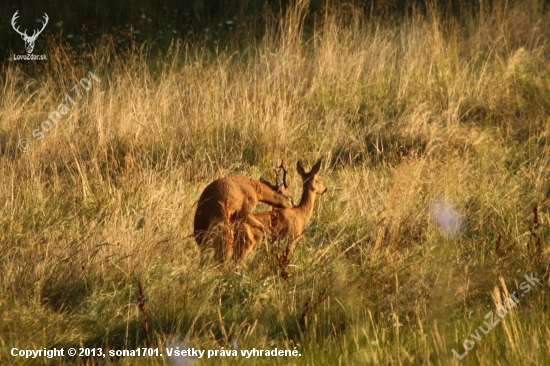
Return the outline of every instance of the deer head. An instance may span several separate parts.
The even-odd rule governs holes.
[[[270,187],[275,191],[289,197],[292,201],[292,198],[288,189],[288,185],[286,181],[287,171],[284,165],[284,161],[282,161],[279,167],[273,167],[276,177],[276,185],[271,183],[263,178],[260,178],[260,181]],[[282,176],[280,175],[282,170]]]
[[[18,17],[18,10],[12,17],[11,23],[14,30],[21,35],[25,43],[25,47],[28,54],[32,53],[34,48],[35,42],[37,38],[42,32],[45,28],[47,24],[49,19],[46,12],[44,16],[45,22],[43,22],[43,26],[40,31],[34,30],[33,35],[29,37],[26,33],[26,28],[24,32],[19,31],[19,27],[16,27],[16,20]]]
[[[311,191],[317,194],[322,194],[326,193],[327,189],[324,185],[318,173],[320,169],[322,161],[320,158],[312,168],[310,172],[306,172],[306,171],[301,161],[298,161],[297,166],[297,170],[302,178],[304,185],[304,191],[307,190]]]

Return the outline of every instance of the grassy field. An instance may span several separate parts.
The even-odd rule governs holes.
[[[550,117],[550,21],[542,1],[503,2],[474,15],[448,19],[434,12],[400,19],[368,19],[352,5],[318,14],[313,29],[304,28],[304,3],[292,8],[268,27],[263,38],[243,44],[220,43],[216,49],[175,41],[167,54],[152,57],[145,47],[135,47],[125,54],[115,52],[107,39],[99,40],[94,51],[77,56],[55,37],[47,40],[48,62],[16,61],[1,66],[0,80],[0,364],[179,365],[541,365],[550,363],[549,277]],[[266,242],[241,265],[224,271],[199,264],[199,250],[191,235],[194,210],[201,191],[212,180],[231,173],[274,179],[270,168],[284,158],[290,167],[290,180],[295,202],[300,198],[301,182],[294,165],[301,158],[309,168],[320,156],[325,160],[321,173],[329,192],[316,200],[315,211],[299,243]],[[76,357],[27,359],[10,355],[13,349],[39,349],[92,347],[112,350],[158,347],[165,357]],[[166,348],[237,351],[238,357],[167,358]],[[241,357],[241,350],[299,350],[300,357]],[[505,315],[499,304],[515,291],[519,301]],[[89,77],[92,89],[79,88],[81,100],[72,86]],[[539,281],[525,279],[532,273]]]

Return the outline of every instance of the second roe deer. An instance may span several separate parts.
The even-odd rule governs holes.
[[[303,181],[303,193],[299,204],[292,208],[280,208],[252,214],[253,218],[262,223],[262,226],[266,233],[271,235],[274,240],[284,238],[288,238],[292,241],[296,240],[303,232],[304,227],[312,216],[316,194],[324,194],[327,190],[318,174],[323,160],[319,159],[309,172],[306,172],[302,162],[298,161],[297,166],[297,170]],[[249,225],[246,221],[239,225],[237,232],[237,238],[234,250],[234,255],[236,260],[242,260],[248,253],[252,251],[257,244],[263,240],[264,231],[260,228]]]
[[[256,220],[251,214],[259,201],[278,208],[293,207],[292,198],[289,193],[285,181],[279,181],[277,186],[272,185],[265,181],[260,181],[239,175],[232,175],[215,180],[206,187],[200,196],[194,218],[194,237],[199,246],[203,249],[208,246],[206,233],[216,225],[221,227],[221,242],[214,245],[215,256],[218,261],[225,262],[231,258],[233,245],[235,237],[233,227],[241,223],[246,223],[247,227],[262,229],[262,223]]]

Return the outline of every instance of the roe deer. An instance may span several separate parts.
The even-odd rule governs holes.
[[[297,166],[297,170],[303,181],[303,193],[299,204],[292,208],[280,208],[252,214],[255,220],[259,221],[266,233],[270,234],[273,240],[287,238],[294,241],[301,235],[306,224],[312,216],[315,198],[316,194],[324,194],[327,190],[318,174],[322,163],[320,158],[310,172],[306,172],[302,163],[298,161]],[[235,260],[242,260],[257,244],[263,240],[263,232],[261,227],[254,227],[243,221],[238,227],[234,253]]]
[[[234,239],[233,227],[235,223],[246,222],[247,227],[257,227],[260,231],[263,227],[262,223],[256,220],[251,214],[259,201],[278,208],[293,207],[292,199],[288,191],[285,179],[281,182],[278,178],[278,185],[274,186],[264,180],[258,181],[241,175],[231,175],[214,181],[207,186],[200,196],[194,218],[194,238],[202,250],[209,244],[205,234],[216,225],[220,224],[222,233],[222,243],[214,243],[215,258],[221,262],[226,262],[231,258]]]

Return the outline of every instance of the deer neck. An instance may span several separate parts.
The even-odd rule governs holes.
[[[304,218],[304,222],[308,222],[313,212],[314,203],[315,199],[315,192],[307,187],[304,187],[302,195],[300,202],[296,208],[300,212],[302,217]]]

